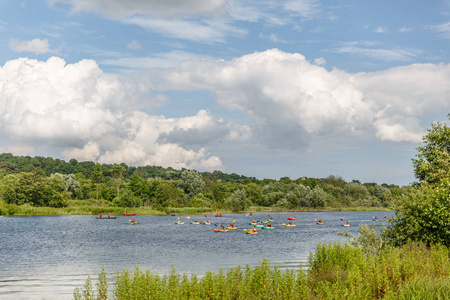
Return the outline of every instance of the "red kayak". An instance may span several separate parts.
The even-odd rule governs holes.
[[[222,217],[222,213],[218,214],[216,214],[215,217]]]
[[[225,229],[214,229],[215,232],[226,232],[229,230]]]
[[[287,217],[288,220],[296,220],[296,218],[294,217]]]
[[[135,213],[124,213],[123,216],[134,216],[137,214]]]

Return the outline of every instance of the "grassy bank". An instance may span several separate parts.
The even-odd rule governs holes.
[[[253,269],[248,265],[243,268],[239,266],[218,273],[208,272],[201,278],[195,275],[189,277],[185,274],[179,274],[173,269],[169,275],[160,276],[148,270],[144,272],[136,268],[133,273],[126,270],[118,272],[114,284],[114,290],[109,292],[104,268],[99,275],[96,292],[92,286],[92,280],[88,278],[83,288],[74,290],[74,299],[273,299],[438,299],[447,299],[450,292],[450,266],[449,249],[443,246],[435,246],[427,247],[423,244],[409,244],[403,247],[385,249],[378,255],[365,256],[359,248],[346,245],[348,244],[320,244],[309,259],[309,269],[306,274],[302,268],[295,270],[282,270],[277,266],[271,267],[267,259]]]
[[[0,201],[0,215],[9,216],[44,215],[95,215],[102,214],[121,215],[126,212],[134,212],[139,215],[164,215],[173,213],[181,215],[198,214],[233,213],[232,211],[223,209],[215,209],[208,207],[185,207],[177,208],[167,207],[160,210],[145,206],[134,208],[127,208],[110,206],[110,203],[105,201],[97,201],[93,199],[89,200],[70,200],[68,206],[63,208],[43,207],[32,206],[27,204],[23,205],[6,204],[4,201]],[[328,207],[320,209],[288,210],[272,207],[251,206],[247,211],[241,213],[256,212],[283,212],[320,211],[389,211],[389,209],[378,207],[356,207],[336,208]]]

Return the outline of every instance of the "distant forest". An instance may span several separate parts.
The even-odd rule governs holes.
[[[15,156],[10,153],[2,153],[0,157],[0,199],[7,204],[60,207],[66,207],[70,200],[95,200],[111,206],[128,207],[150,206],[156,209],[162,210],[172,207],[199,207],[237,211],[247,210],[250,206],[273,207],[285,209],[345,208],[354,207],[389,207],[392,202],[408,193],[410,186],[400,187],[392,184],[362,183],[357,180],[347,182],[338,176],[331,175],[325,178],[315,178],[301,177],[297,179],[283,177],[278,180],[270,179],[259,180],[255,178],[236,174],[229,174],[219,171],[205,172],[183,169],[179,170],[157,166],[144,166],[136,167],[123,164],[101,164],[88,161],[82,162],[72,159],[68,162],[48,157]]]

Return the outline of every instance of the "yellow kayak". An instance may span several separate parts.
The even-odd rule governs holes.
[[[294,227],[297,225],[293,224],[283,224],[283,226],[288,227]]]
[[[257,234],[256,230],[255,232],[249,231],[244,232],[247,234]]]
[[[226,229],[231,230],[237,229],[237,227],[226,227]]]

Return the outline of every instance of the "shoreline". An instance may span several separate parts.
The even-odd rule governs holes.
[[[220,213],[225,214],[237,214],[262,213],[275,213],[283,212],[290,213],[313,212],[351,211],[393,211],[393,209],[381,207],[347,207],[341,208],[326,207],[319,209],[294,209],[290,210],[267,207],[253,207],[249,210],[234,212],[227,210],[212,210],[212,208],[198,208],[194,207],[174,208],[167,208],[163,211],[154,209],[148,207],[132,208],[113,207],[101,206],[71,206],[63,208],[41,207],[35,207],[28,205],[16,206],[6,205],[0,207],[0,216],[26,216],[67,215],[110,215],[121,216],[126,213],[136,213],[136,215],[172,215],[176,216],[191,215],[208,215],[213,216]]]

